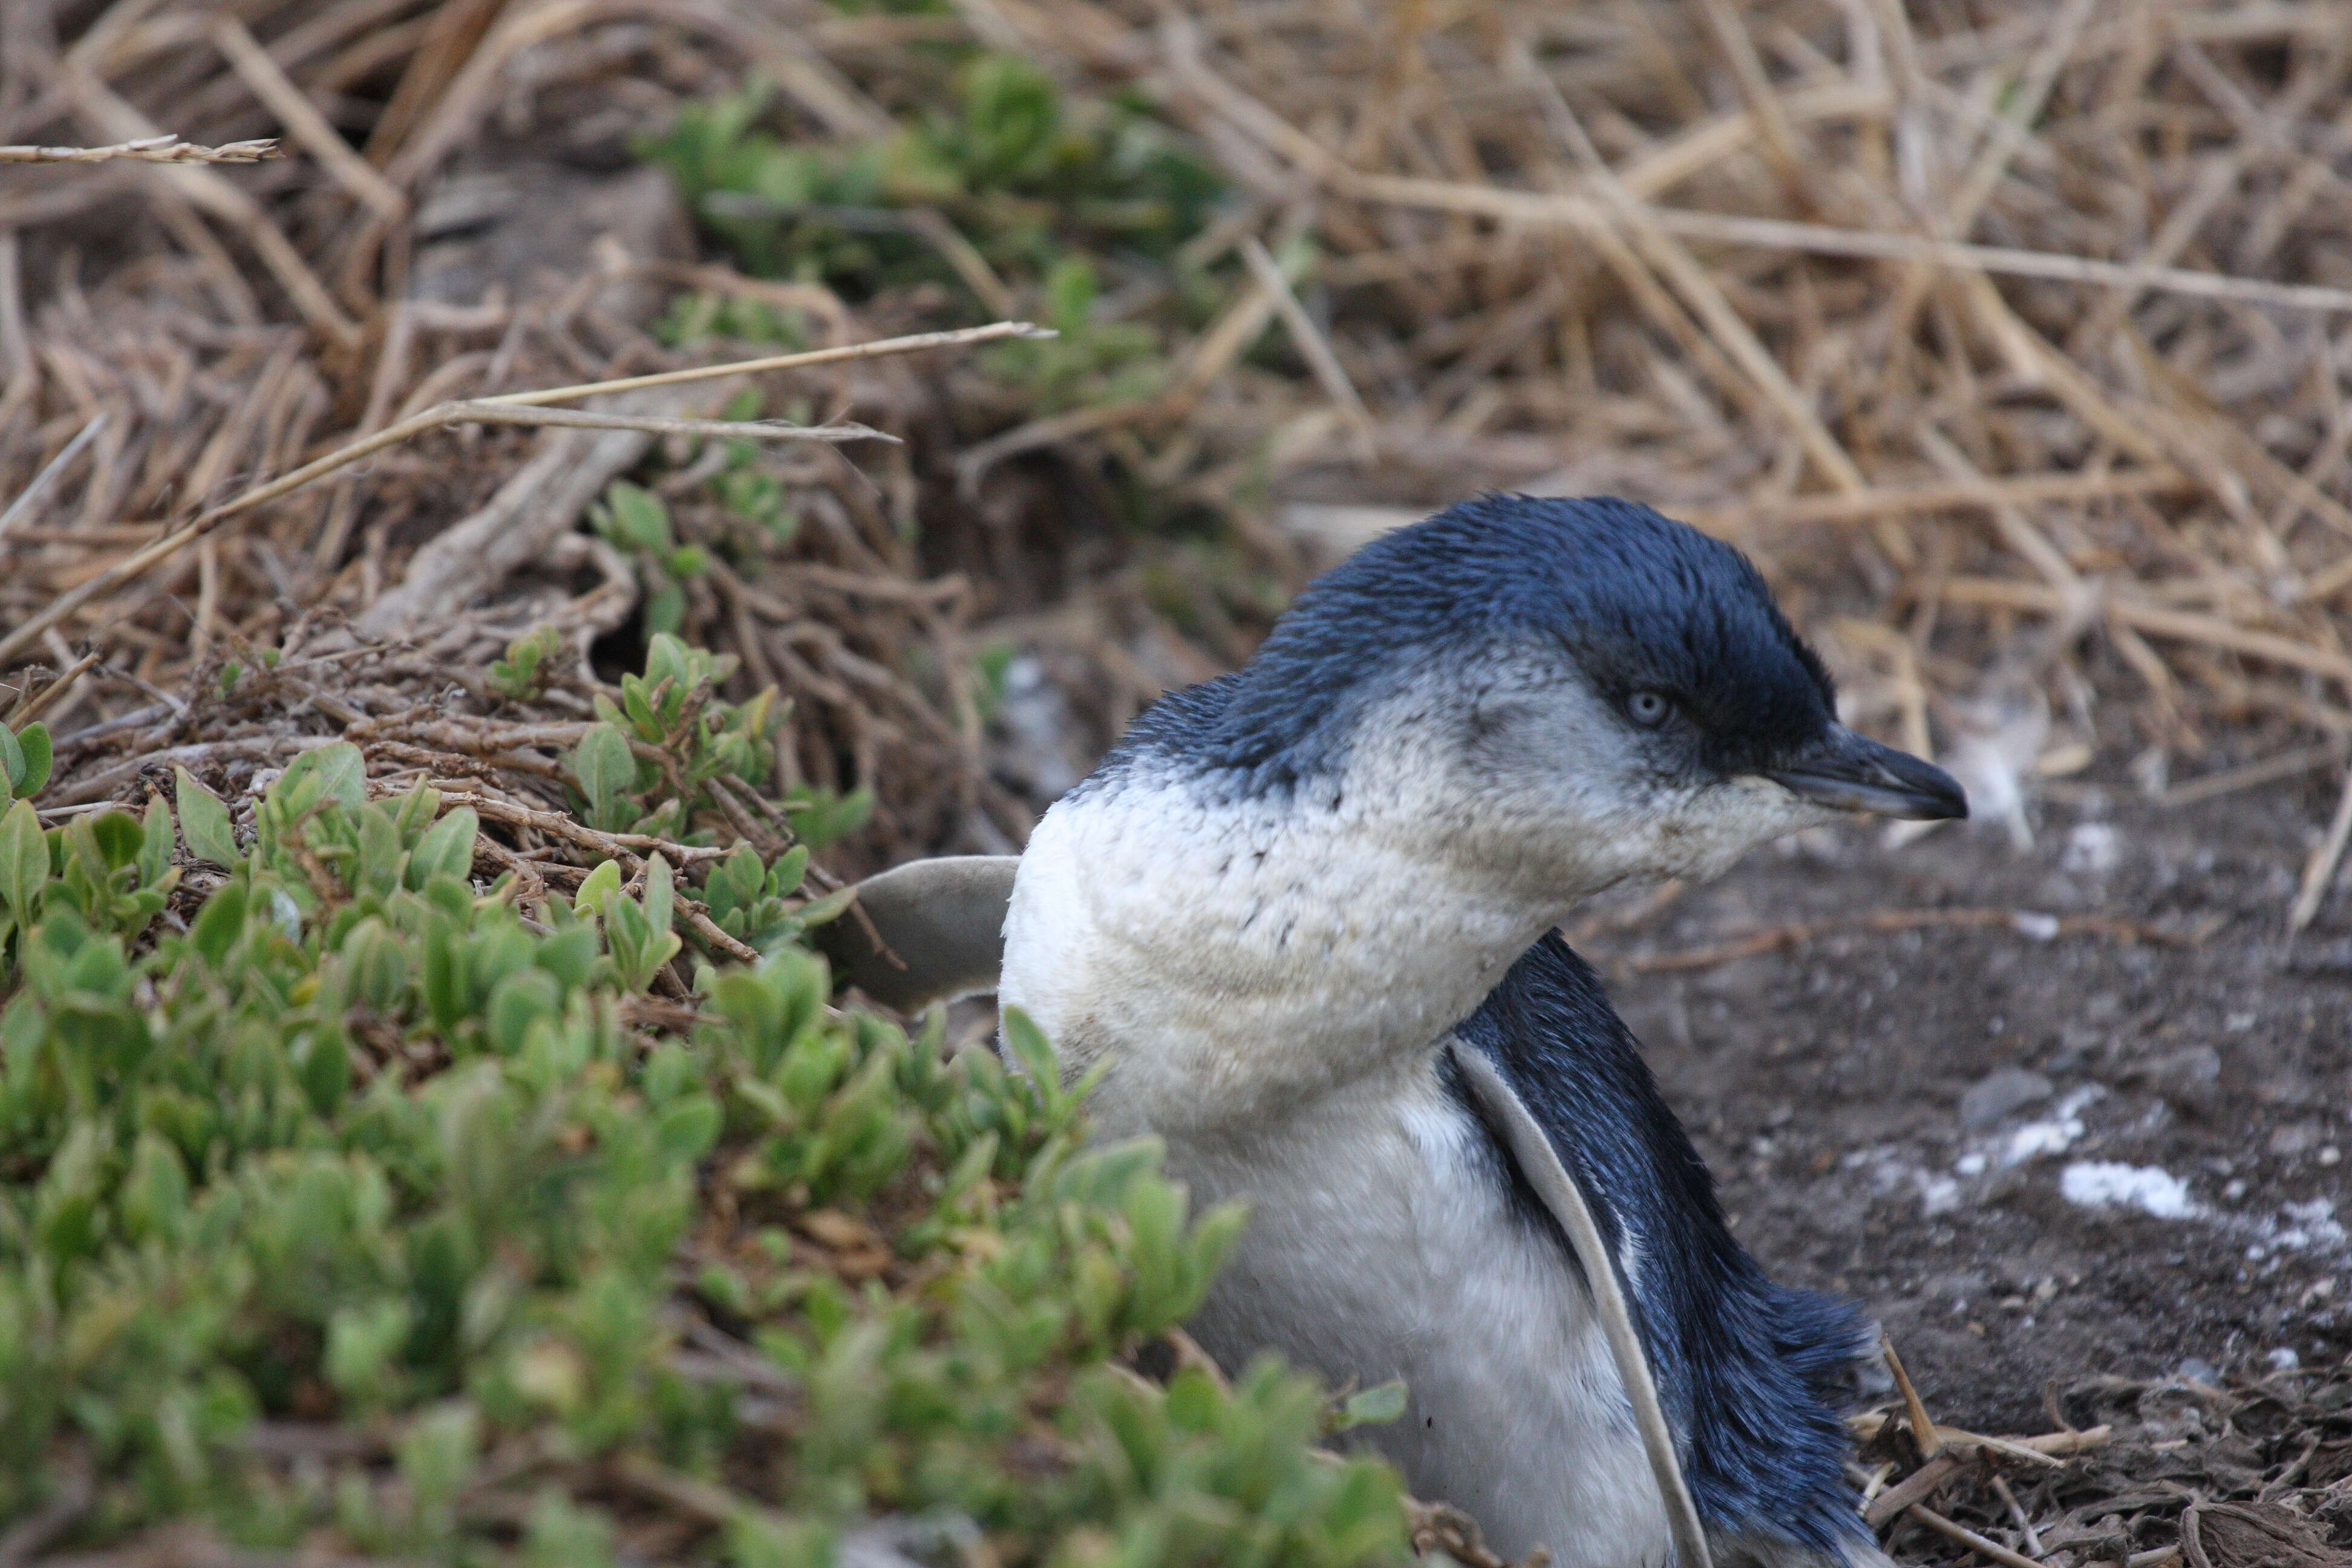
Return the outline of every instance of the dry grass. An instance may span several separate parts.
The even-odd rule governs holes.
[[[1244,653],[1260,616],[1209,593],[1184,645],[1152,624],[1126,540],[1080,546],[1108,455],[1228,519],[1260,571],[1293,580],[1333,531],[1331,501],[1430,505],[1482,484],[1633,493],[1758,552],[1838,661],[1860,721],[2021,773],[2085,747],[2127,747],[2152,784],[2231,731],[2237,750],[2352,734],[2338,597],[2352,583],[2342,343],[2352,284],[2345,18],[2329,4],[1633,4],[1577,8],[1234,5],[1192,18],[1072,1],[973,4],[950,17],[842,16],[812,5],[296,0],[215,26],[201,6],[121,3],[21,30],[0,75],[0,135],[175,133],[226,143],[282,130],[303,156],[235,176],[203,167],[25,172],[0,196],[0,495],[45,485],[0,531],[0,618],[17,622],[211,502],[428,401],[674,363],[593,288],[452,308],[399,297],[417,245],[408,210],[482,137],[580,139],[583,104],[640,125],[754,68],[779,81],[810,136],[871,134],[904,106],[893,51],[964,28],[1084,85],[1139,84],[1208,148],[1240,198],[1189,259],[1308,236],[1320,261],[1297,295],[1264,265],[1244,267],[1158,396],[1020,423],[989,387],[937,375],[807,377],[789,389],[910,437],[916,449],[865,478],[824,453],[781,459],[785,479],[828,516],[803,536],[795,590],[724,581],[696,623],[826,720],[811,777],[887,785],[886,753],[977,777],[972,713],[950,688],[988,618],[1079,681],[1098,732],[1163,685]],[[525,437],[441,437],[351,481],[290,498],[58,627],[51,659],[105,655],[81,701],[100,706],[308,609],[363,613],[425,538],[513,470]],[[854,314],[814,287],[769,285],[639,256],[656,285],[789,291],[838,341],[938,320],[950,302],[882,300]],[[982,832],[896,799],[900,847],[1021,833],[1009,798]],[[1078,601],[1036,570],[1042,550],[1106,591]],[[936,643],[930,688],[905,695],[907,638]],[[839,587],[881,574],[898,584],[877,634],[876,602]],[[1339,539],[1402,514],[1340,509]],[[144,203],[126,254],[99,237]],[[319,145],[331,121],[364,157]]]
[[[1934,1561],[1957,1542],[1978,1559],[2013,1568],[2043,1563],[2116,1563],[2130,1568],[2301,1568],[2338,1562],[2352,1448],[2343,1439],[2341,1413],[2352,1390],[2339,1371],[2291,1371],[2211,1386],[2184,1377],[2147,1382],[2096,1375],[2043,1392],[2053,1432],[2028,1439],[1989,1438],[1900,1414],[1856,1417],[1863,1458],[1853,1468],[1870,1523],[1885,1530],[1899,1561]],[[1935,1436],[1925,1445],[1913,1439],[1914,1422]]]

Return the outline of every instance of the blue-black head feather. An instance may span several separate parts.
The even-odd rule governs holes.
[[[1331,769],[1343,758],[1351,721],[1402,677],[1446,658],[1527,647],[1565,649],[1601,694],[1617,699],[1641,689],[1668,695],[1698,729],[1705,764],[1721,773],[1753,770],[1820,737],[1834,719],[1834,689],[1820,660],[1790,626],[1756,568],[1737,550],[1638,503],[1612,499],[1570,500],[1499,495],[1478,498],[1377,540],[1307,588],[1243,671],[1170,696],[1136,722],[1108,768],[1154,754],[1233,773],[1244,788],[1284,788]]]

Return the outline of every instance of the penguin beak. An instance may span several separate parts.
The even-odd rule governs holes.
[[[1966,793],[1948,773],[1919,758],[1880,743],[1833,722],[1823,736],[1763,773],[1801,798],[1832,809],[1918,820],[1958,819],[1969,816]]]

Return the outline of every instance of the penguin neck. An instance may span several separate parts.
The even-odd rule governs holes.
[[[1054,1041],[1068,1075],[1110,1058],[1092,1109],[1105,1132],[1202,1137],[1263,1126],[1327,1094],[1426,1062],[1453,1026],[1475,1008],[1524,951],[1560,919],[1583,890],[1539,894],[1465,867],[1433,842],[1425,817],[1381,791],[1299,788],[1252,797],[1220,789],[1214,777],[1136,772],[1060,802],[1036,828],[1018,870],[1007,923],[1002,1002],[1025,1010]]]

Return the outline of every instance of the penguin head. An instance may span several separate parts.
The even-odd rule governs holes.
[[[1098,777],[1179,770],[1216,798],[1281,801],[1297,809],[1355,814],[1486,875],[1579,897],[1621,880],[1715,874],[1752,846],[1852,811],[1924,819],[1966,816],[1961,788],[1934,765],[1862,736],[1839,722],[1829,673],[1788,623],[1754,565],[1734,548],[1634,502],[1493,496],[1473,500],[1380,539],[1307,588],[1243,671],[1168,700],[1141,718]]]

